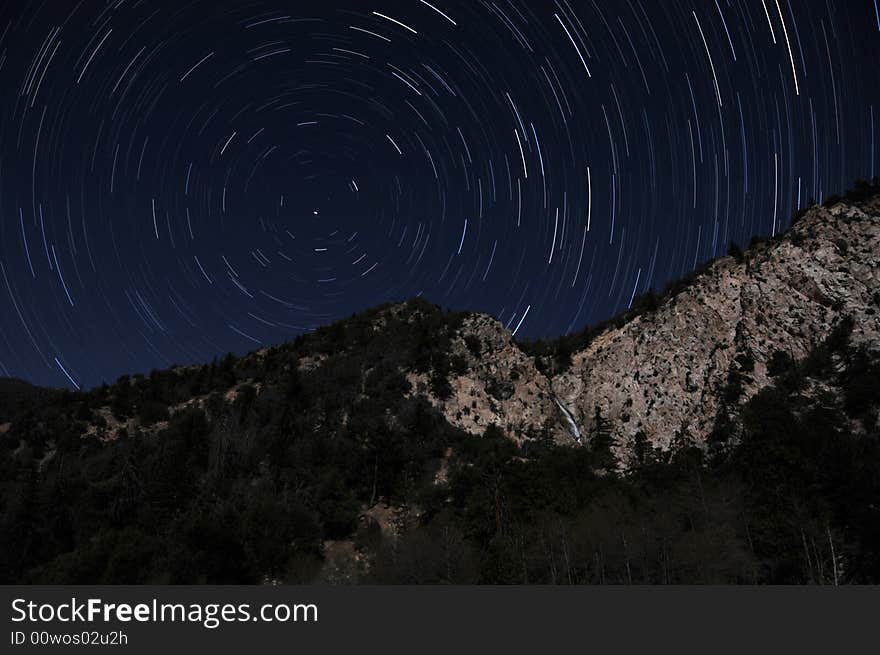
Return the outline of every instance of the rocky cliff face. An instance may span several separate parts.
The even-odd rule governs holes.
[[[464,363],[461,374],[454,373],[450,376],[451,396],[443,401],[428,392],[427,375],[411,373],[407,376],[416,393],[425,395],[443,414],[451,424],[473,434],[482,434],[489,425],[495,424],[517,443],[546,436],[563,443],[571,439],[570,432],[563,419],[563,415],[556,401],[550,380],[538,371],[533,360],[518,347],[509,331],[493,318],[478,313],[466,317],[452,342],[450,356]]]
[[[587,439],[597,411],[612,424],[618,450],[622,451],[640,431],[655,447],[667,448],[679,432],[703,444],[716,425],[770,382],[773,358],[801,359],[845,317],[854,319],[853,342],[880,348],[880,196],[867,201],[812,207],[779,239],[757,243],[740,256],[728,256],[715,261],[684,290],[619,327],[606,330],[571,357],[571,366],[562,372],[545,377],[501,325],[487,316],[469,315],[452,342],[452,354],[467,361],[466,370],[451,376],[452,395],[442,400],[428,392],[425,375],[409,375],[415,393],[426,395],[452,424],[474,434],[482,433],[488,424],[496,424],[517,442],[547,434],[560,443],[573,443],[578,431]],[[567,409],[577,428],[572,427],[562,408]]]
[[[720,414],[729,414],[769,382],[768,366],[774,356],[804,357],[812,346],[824,340],[838,321],[847,315],[854,320],[853,342],[880,347],[880,201],[876,198],[859,206],[841,203],[831,207],[812,207],[780,240],[754,246],[740,259],[728,256],[714,263],[684,291],[655,310],[598,336],[586,349],[573,355],[571,369],[551,380],[553,391],[572,409],[586,431],[597,407],[615,425],[617,444],[625,444],[641,430],[654,445],[668,446],[676,431],[685,430],[699,442],[706,440]]]

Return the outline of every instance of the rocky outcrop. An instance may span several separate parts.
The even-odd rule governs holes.
[[[451,345],[450,359],[456,363],[449,377],[451,395],[443,400],[430,393],[427,375],[410,373],[408,378],[415,392],[426,396],[444,415],[450,423],[472,434],[482,434],[490,424],[496,425],[517,442],[548,436],[560,443],[574,443],[554,396],[550,380],[538,371],[533,360],[517,346],[510,332],[494,319],[485,315],[473,314],[465,318]]]
[[[702,444],[724,416],[735,416],[739,407],[772,380],[767,367],[774,358],[802,359],[846,317],[854,319],[853,342],[880,347],[880,195],[868,201],[812,207],[780,238],[754,244],[744,253],[715,260],[681,292],[662,301],[657,308],[596,336],[587,347],[573,354],[570,368],[551,377],[545,376],[502,325],[487,315],[471,314],[463,321],[449,348],[451,394],[442,399],[432,392],[428,373],[407,373],[413,393],[427,397],[452,424],[473,434],[482,434],[489,425],[495,424],[517,442],[549,436],[558,443],[587,444],[597,408],[613,427],[619,455],[640,431],[654,447],[667,448],[680,433]]]
[[[880,326],[880,199],[856,205],[843,203],[810,209],[781,239],[753,246],[741,258],[727,257],[716,261],[683,292],[661,304],[658,309],[599,335],[583,350],[572,355],[572,367],[552,380],[552,390],[574,413],[584,432],[589,430],[596,408],[615,425],[617,445],[621,448],[640,431],[656,446],[667,447],[677,432],[685,431],[699,443],[705,441],[720,415],[731,412],[769,382],[768,364],[777,352],[785,353],[796,360],[805,356],[812,346],[824,340],[839,321],[848,316],[854,320],[853,342],[878,347]]]

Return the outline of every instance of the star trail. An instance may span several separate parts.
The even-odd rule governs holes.
[[[125,373],[203,361],[278,343],[369,306],[419,295],[444,307],[487,311],[522,338],[560,336],[628,308],[634,299],[758,234],[778,234],[797,210],[877,175],[880,104],[880,11],[876,0],[627,0],[270,2],[90,0],[73,3],[13,1],[0,6],[0,374],[54,386],[86,388]]]

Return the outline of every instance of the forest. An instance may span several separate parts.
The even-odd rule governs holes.
[[[720,420],[707,448],[697,447],[685,426],[674,426],[674,448],[654,450],[642,434],[626,445],[625,463],[611,446],[611,426],[600,414],[583,447],[555,445],[547,435],[534,434],[519,447],[494,425],[478,438],[452,427],[426,400],[409,392],[404,370],[429,372],[433,392],[443,395],[450,373],[464,364],[449,356],[449,341],[464,317],[416,299],[376,331],[377,309],[300,337],[286,345],[239,358],[230,355],[203,367],[177,367],[143,376],[126,376],[85,393],[42,389],[12,379],[0,382],[0,583],[106,583],[637,584],[871,584],[880,583],[880,358],[850,343],[851,322],[846,320],[801,363],[779,351],[772,360],[773,384],[746,403],[734,420]],[[374,508],[394,508],[392,525],[380,525]],[[346,562],[329,550],[346,544]]]

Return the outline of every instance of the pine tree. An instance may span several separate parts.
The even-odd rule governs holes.
[[[617,461],[612,449],[614,442],[611,423],[602,414],[600,408],[596,405],[595,410],[593,423],[589,435],[589,445],[594,456],[595,465],[599,468],[611,470],[615,469],[617,465]]]

